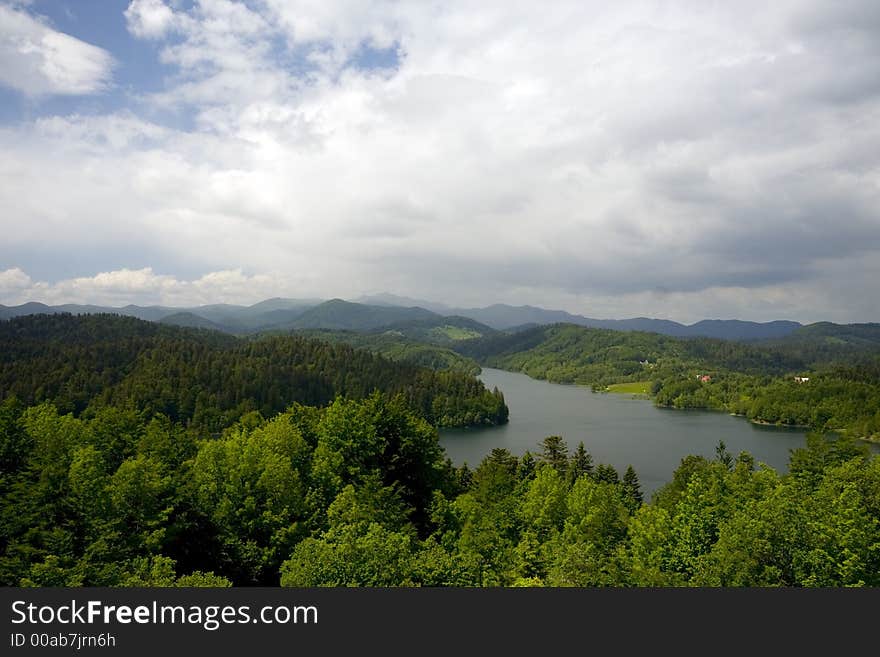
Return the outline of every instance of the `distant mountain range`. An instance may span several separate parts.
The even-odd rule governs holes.
[[[502,330],[519,327],[561,323],[570,323],[587,327],[626,331],[642,331],[680,337],[713,337],[731,340],[751,340],[783,337],[800,328],[801,324],[791,321],[775,321],[763,323],[735,320],[703,320],[691,325],[685,325],[674,321],[641,317],[621,320],[597,319],[576,315],[560,310],[548,310],[531,306],[514,306],[496,304],[485,308],[467,309],[452,309],[452,313],[471,318],[496,329]]]
[[[363,296],[351,301],[368,305],[379,306],[408,307],[418,307],[426,309],[441,315],[448,315],[453,314],[451,307],[447,305],[422,299],[400,296],[388,293],[379,293],[379,294]]]
[[[753,322],[737,320],[705,320],[689,325],[667,320],[640,317],[620,320],[596,319],[561,311],[528,306],[493,305],[483,308],[453,308],[431,302],[386,294],[358,298],[358,301],[272,298],[249,306],[218,304],[187,308],[128,305],[120,308],[70,304],[54,306],[33,302],[11,307],[0,305],[0,319],[40,313],[60,313],[83,314],[110,313],[183,326],[213,329],[236,334],[314,329],[370,331],[407,323],[428,330],[433,326],[460,325],[462,317],[476,322],[468,330],[485,333],[480,327],[505,331],[545,324],[570,323],[586,327],[628,331],[645,331],[680,337],[712,337],[730,340],[757,340],[783,338],[801,328],[801,324],[791,321]]]
[[[89,305],[66,304],[54,306],[33,302],[11,307],[0,305],[0,319],[40,313],[60,313],[83,314],[109,313],[134,317],[145,320],[191,327],[210,328],[236,334],[244,334],[277,329],[285,329],[295,319],[307,311],[325,303],[318,299],[287,299],[273,298],[248,306],[225,304],[216,304],[193,307],[140,306],[108,307]]]

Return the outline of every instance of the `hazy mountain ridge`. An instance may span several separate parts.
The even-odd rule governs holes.
[[[30,302],[17,306],[0,306],[0,320],[35,314],[48,314],[69,313],[74,315],[91,314],[115,314],[155,322],[171,319],[165,323],[189,326],[196,326],[196,317],[210,324],[213,329],[235,334],[251,333],[271,329],[288,324],[304,312],[324,302],[312,299],[303,300],[273,298],[248,306],[228,304],[214,304],[191,307],[139,306],[131,304],[122,307],[70,304],[51,306],[36,302]]]
[[[561,323],[574,324],[591,328],[600,328],[624,331],[643,331],[678,337],[712,337],[735,340],[756,340],[783,337],[803,326],[798,322],[779,320],[763,323],[732,319],[728,320],[710,319],[702,320],[691,325],[686,325],[675,321],[642,317],[623,319],[596,319],[557,310],[547,310],[532,306],[511,306],[504,304],[496,304],[483,308],[453,309],[449,312],[474,319],[498,330],[519,329],[523,327]]]
[[[801,323],[790,321],[753,322],[733,319],[707,319],[688,325],[670,320],[641,317],[625,319],[596,319],[559,310],[550,310],[529,305],[519,306],[495,304],[482,308],[453,308],[437,303],[389,294],[378,294],[359,298],[358,302],[335,299],[330,300],[271,298],[249,306],[226,304],[216,304],[192,307],[139,306],[129,305],[120,308],[71,304],[52,306],[35,302],[14,306],[0,306],[0,319],[32,314],[67,312],[74,314],[112,313],[153,321],[184,313],[199,317],[213,324],[212,328],[234,334],[312,329],[372,331],[382,328],[397,328],[400,323],[422,322],[423,334],[434,326],[443,326],[443,321],[456,327],[464,319],[476,322],[475,332],[484,333],[480,326],[499,331],[514,331],[533,326],[568,323],[586,327],[626,331],[642,331],[677,337],[711,337],[729,340],[768,340],[785,338],[802,328]],[[196,319],[185,318],[187,325],[197,325]],[[170,322],[176,323],[185,319],[179,318]],[[833,327],[842,325],[823,323]]]
[[[381,306],[420,307],[442,315],[448,315],[452,314],[451,309],[448,305],[427,300],[397,295],[389,293],[379,293],[371,295],[364,295],[350,301],[366,305]]]
[[[397,322],[412,320],[439,319],[441,316],[423,308],[415,307],[385,306],[374,306],[354,303],[338,299],[332,299],[306,311],[286,328],[294,329],[310,329],[321,328],[341,330],[369,330],[391,325]]]

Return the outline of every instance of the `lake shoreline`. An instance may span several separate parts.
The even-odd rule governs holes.
[[[744,418],[753,424],[761,426],[777,427],[810,430],[811,426],[810,425],[792,424],[777,422],[773,422],[757,419],[748,418],[747,415],[739,413],[729,413],[731,416]]]
[[[702,408],[678,408],[671,406],[660,406],[655,404],[655,407],[677,411],[687,411],[692,410],[719,413],[725,413],[733,417],[742,418],[755,425],[775,428],[808,431],[812,430],[811,425],[777,423],[749,418],[744,414],[730,412],[724,409]],[[610,394],[623,396],[628,394],[633,399],[648,401],[652,401],[653,397],[648,394],[633,393],[622,390],[614,390],[607,386],[599,391],[588,384],[551,381],[547,379],[541,379],[533,377],[522,371],[504,370],[500,368],[489,368],[525,376],[533,380],[557,385],[577,387],[587,389],[594,393]],[[880,435],[874,436],[857,436],[856,439],[875,445],[880,445]],[[828,433],[842,434],[840,430],[829,430]]]
[[[779,427],[761,427],[733,418],[727,413],[697,409],[666,409],[657,406],[644,397],[625,394],[594,394],[587,385],[559,384],[504,370],[485,368],[481,380],[490,388],[497,386],[504,394],[510,409],[509,424],[497,427],[444,430],[440,432],[440,443],[454,464],[476,466],[494,449],[505,449],[515,456],[540,451],[540,443],[547,435],[561,435],[571,451],[582,441],[596,463],[611,464],[621,473],[630,465],[634,467],[647,495],[669,481],[685,455],[699,455],[712,460],[719,441],[723,441],[731,453],[748,452],[780,472],[787,471],[791,450],[807,445],[804,431]],[[683,413],[662,413],[663,410],[689,410]]]

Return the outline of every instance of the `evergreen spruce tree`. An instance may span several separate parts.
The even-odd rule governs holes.
[[[545,438],[541,443],[542,450],[541,457],[542,461],[553,467],[562,474],[566,472],[568,461],[568,449],[566,444],[562,437],[557,435],[553,435]]]
[[[623,478],[623,490],[625,495],[632,503],[634,509],[643,504],[643,495],[640,486],[639,479],[632,465],[628,465]]]
[[[528,449],[520,458],[518,468],[518,480],[523,481],[530,480],[534,478],[536,467],[536,460]]]
[[[580,477],[584,475],[592,475],[594,468],[592,455],[586,451],[583,441],[580,441],[574,453],[569,460],[568,475],[569,483],[572,484]]]
[[[473,474],[468,465],[465,462],[457,471],[457,485],[461,491],[467,491],[471,486],[473,482]]]
[[[594,478],[599,482],[603,482],[613,484],[618,484],[620,481],[619,474],[613,466],[609,464],[600,464],[596,469]]]

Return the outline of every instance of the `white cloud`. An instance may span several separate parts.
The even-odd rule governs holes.
[[[133,0],[124,13],[129,31],[137,37],[154,39],[163,37],[173,28],[175,20],[174,12],[161,0]]]
[[[120,306],[131,303],[149,305],[191,306],[212,303],[231,303],[252,304],[280,290],[277,281],[266,275],[246,275],[240,269],[211,272],[193,280],[184,280],[168,274],[157,274],[150,267],[137,270],[123,269],[98,273],[94,276],[63,279],[56,282],[34,281],[18,267],[0,272],[0,292],[3,296],[5,305],[12,305],[34,300],[50,304],[75,303]]]
[[[103,91],[110,83],[114,60],[107,51],[55,30],[23,11],[10,6],[0,5],[0,82],[30,96],[49,94],[68,95],[84,95]]]
[[[129,110],[108,115],[54,117],[0,132],[0,198],[8,247],[38,263],[46,243],[77,253],[127,253],[135,248],[190,270],[272,272],[272,282],[247,282],[268,295],[272,284],[294,296],[352,296],[381,289],[471,306],[499,301],[554,305],[592,316],[656,315],[695,319],[732,308],[744,318],[846,316],[869,318],[880,312],[880,292],[871,282],[880,254],[880,26],[871,2],[833,11],[820,2],[710,4],[556,2],[551,10],[532,2],[350,3],[202,0],[188,9],[157,2],[133,1],[125,14],[132,35],[159,40],[162,62],[175,68],[160,92],[144,95]],[[357,64],[365,46],[399,50],[395,68],[378,71]],[[194,119],[191,131],[168,129],[148,119],[157,107]],[[94,271],[116,268],[94,256]]]
[[[17,298],[23,294],[27,294],[32,285],[32,282],[29,276],[19,268],[11,268],[4,271],[0,271],[0,294],[5,298]]]

